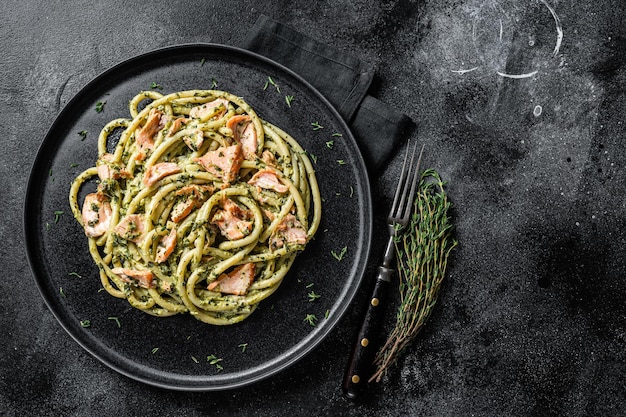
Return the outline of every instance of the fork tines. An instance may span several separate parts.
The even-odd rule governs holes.
[[[417,146],[417,142],[411,153],[410,162],[408,158],[410,151],[410,143],[408,143],[406,149],[402,167],[401,174],[395,194],[389,217],[389,222],[397,223],[406,227],[411,212],[414,198],[419,176],[419,169],[424,148],[423,144],[416,164],[414,163]]]

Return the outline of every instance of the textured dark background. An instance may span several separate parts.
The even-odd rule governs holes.
[[[626,415],[626,200],[624,196],[626,49],[625,15],[622,0],[599,0],[590,2],[478,0],[474,1],[232,1],[226,2],[24,1],[4,0],[0,18],[0,127],[2,148],[0,170],[0,258],[2,263],[0,283],[0,416],[252,415],[443,416],[616,416]],[[64,104],[94,76],[124,59],[160,47],[181,43],[208,42],[238,45],[261,12],[377,67],[378,76],[370,93],[413,118],[419,125],[412,138],[427,144],[425,165],[437,169],[449,184],[459,242],[434,316],[411,350],[361,404],[352,404],[342,397],[339,386],[368,285],[338,327],[311,355],[282,373],[244,389],[212,393],[170,392],[146,386],[115,373],[87,354],[57,324],[38,294],[25,257],[21,212],[29,171],[38,145]],[[380,177],[372,179],[377,234],[384,232],[382,220],[400,161],[396,157]],[[546,4],[552,7],[562,23],[563,41],[555,55],[556,24]],[[374,242],[371,267],[378,261],[382,242]],[[500,75],[536,72],[531,78],[514,79]]]

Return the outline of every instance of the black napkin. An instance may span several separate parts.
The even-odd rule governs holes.
[[[333,104],[349,126],[358,144],[369,171],[373,174],[379,172],[395,148],[405,136],[412,123],[409,117],[394,110],[384,103],[367,94],[375,73],[372,66],[298,32],[293,29],[271,19],[262,14],[248,33],[243,45],[247,49],[265,56],[285,66],[303,77]]]

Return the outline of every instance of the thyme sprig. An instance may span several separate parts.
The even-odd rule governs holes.
[[[400,303],[396,317],[396,323],[386,342],[376,355],[374,363],[376,370],[369,380],[379,382],[389,367],[393,365],[414,340],[429,317],[436,303],[440,287],[446,272],[448,257],[458,243],[452,236],[453,227],[448,214],[451,206],[444,189],[445,184],[435,170],[429,169],[422,173],[414,204],[414,209],[408,226],[404,233],[397,238],[395,243],[400,297]]]

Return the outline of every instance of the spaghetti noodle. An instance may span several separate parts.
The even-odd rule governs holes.
[[[203,322],[218,325],[238,323],[253,312],[260,302],[276,291],[295,259],[318,229],[321,215],[321,200],[314,170],[305,152],[295,139],[279,128],[261,119],[245,101],[227,92],[214,90],[193,90],[164,95],[152,91],[142,92],[129,101],[131,119],[114,119],[103,128],[98,138],[98,158],[96,164],[76,177],[71,186],[69,197],[74,216],[84,229],[88,239],[89,251],[98,268],[102,285],[111,296],[126,299],[134,307],[156,316],[169,316],[180,313],[189,313]],[[85,196],[81,207],[79,193],[84,184],[97,176],[99,180],[96,191]],[[107,149],[115,130],[122,132],[111,154]]]

